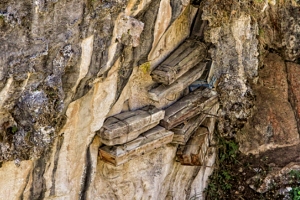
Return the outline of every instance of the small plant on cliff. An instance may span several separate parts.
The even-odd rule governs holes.
[[[292,170],[289,172],[289,176],[297,182],[299,182],[300,180],[300,171],[298,170]]]
[[[290,195],[292,199],[293,200],[300,200],[300,187],[296,187],[292,188],[292,190],[290,191]]]
[[[206,189],[207,199],[220,199],[220,197],[224,198],[228,198],[227,196],[230,192],[233,186],[232,184],[235,180],[235,177],[231,169],[234,164],[238,162],[237,158],[239,151],[239,146],[234,140],[230,139],[226,139],[222,137],[218,137],[218,148],[219,152],[218,154],[218,158],[216,162],[217,166],[215,167],[217,168],[214,172],[210,177],[210,181],[208,186]]]

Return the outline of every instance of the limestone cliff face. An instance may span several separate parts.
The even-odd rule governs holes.
[[[236,135],[244,146],[240,149],[245,153],[299,143],[299,82],[295,75],[299,73],[299,65],[295,62],[300,59],[299,45],[298,1],[282,2],[267,1],[253,7],[254,11],[249,13],[244,7],[219,7],[222,3],[212,0],[203,1],[199,7],[199,1],[179,0],[79,0],[53,0],[19,1],[5,0],[0,2],[0,160],[0,186],[0,199],[188,199],[192,197],[203,199],[202,193],[208,176],[212,171],[216,152],[214,148],[205,166],[183,166],[175,161],[176,146],[169,144],[117,167],[112,166],[102,161],[97,155],[101,142],[96,133],[102,126],[106,118],[124,111],[137,109],[150,104],[160,108],[165,108],[177,100],[180,96],[169,98],[156,102],[148,98],[148,90],[155,84],[150,75],[151,71],[160,63],[182,42],[189,36],[197,12],[203,9],[202,19],[210,22],[205,34],[205,41],[210,47],[210,58],[213,62],[209,79],[216,80],[215,86],[219,94],[222,107],[218,128],[223,135]],[[272,110],[271,102],[264,102],[264,88],[273,86],[284,95],[276,105],[283,103],[286,107],[285,118],[293,118],[287,121],[276,118],[277,114],[282,116],[279,110]],[[271,50],[281,55],[268,55],[263,69],[264,57]],[[286,123],[289,127],[289,137],[284,137]],[[272,98],[276,99],[277,91],[269,89]],[[261,80],[275,82],[271,84],[258,85]],[[274,64],[279,75],[269,72]],[[257,143],[251,144],[252,138],[256,138]],[[261,112],[260,106],[270,112]],[[217,7],[217,16],[212,10]],[[260,124],[260,117],[264,122]]]

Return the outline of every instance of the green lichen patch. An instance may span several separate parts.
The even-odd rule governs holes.
[[[150,72],[150,68],[151,66],[150,62],[145,62],[147,63],[143,63],[143,64],[139,66],[139,68],[142,72],[146,74]]]

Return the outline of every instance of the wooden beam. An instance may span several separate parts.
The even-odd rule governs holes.
[[[127,162],[146,153],[162,146],[171,142],[173,138],[173,132],[168,131],[164,128],[160,126],[157,126],[152,129],[142,134],[134,140],[125,144],[113,146],[112,147],[108,146],[104,146],[99,149],[99,155],[101,159],[115,166],[117,166]]]
[[[173,83],[180,77],[186,73],[189,70],[195,66],[201,61],[205,59],[207,55],[207,48],[205,44],[201,42],[194,40],[187,40],[177,48],[170,56],[153,71],[152,71],[151,75],[154,81],[161,83],[165,85],[169,85]]]
[[[155,101],[161,101],[169,96],[172,96],[178,94],[199,78],[200,78],[204,71],[206,67],[207,63],[199,62],[195,67],[191,69],[187,72],[175,82],[170,85],[160,85],[157,87],[149,91],[149,98]]]
[[[181,99],[169,107],[165,110],[165,115],[164,119],[160,121],[160,125],[164,127],[169,130],[189,119],[201,113],[207,113],[212,107],[214,105],[218,102],[218,100],[216,92],[208,88],[205,88],[201,87]]]
[[[177,155],[177,158],[182,165],[200,166],[203,165],[205,158],[206,153],[209,146],[208,131],[208,129],[204,127],[199,127],[189,140],[186,145],[179,145],[176,155]]]
[[[207,128],[209,132],[209,140],[210,146],[216,145],[215,134],[215,132],[214,134],[217,119],[218,115],[219,103],[217,103],[217,104],[213,106],[212,110],[209,112],[213,114],[214,115],[208,115],[206,119],[205,119],[201,125],[202,126]]]
[[[123,144],[132,140],[138,137],[142,133],[158,125],[159,121],[164,118],[165,111],[154,108],[146,107],[139,110],[124,112],[108,118],[105,121],[102,127],[97,134],[101,137],[101,142],[109,146],[119,144]]]

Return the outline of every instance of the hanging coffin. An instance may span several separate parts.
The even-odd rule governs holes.
[[[165,115],[164,119],[160,121],[160,125],[164,127],[169,130],[191,118],[201,113],[207,113],[218,101],[217,95],[216,92],[208,88],[205,88],[201,87],[181,99],[166,109]]]
[[[151,74],[152,78],[157,82],[162,83],[165,85],[169,85],[173,83],[180,77],[186,73],[189,70],[195,66],[201,61],[205,59],[207,55],[207,49],[205,44],[201,42],[194,40],[187,40],[179,46],[169,57],[154,70]]]
[[[160,101],[170,96],[176,95],[182,91],[195,81],[200,78],[205,70],[207,63],[200,62],[199,64],[198,64],[187,72],[175,82],[170,85],[165,85],[163,84],[149,91],[149,98],[155,101]]]
[[[206,114],[200,114],[175,127],[170,130],[174,132],[174,135],[172,143],[184,145],[188,140],[193,133],[200,125],[205,119],[206,118]]]
[[[113,147],[107,146],[101,147],[99,151],[100,158],[105,161],[116,166],[120,165],[131,160],[135,158],[143,155],[143,154],[160,147],[171,142],[173,138],[173,132],[168,131],[164,128],[160,126],[157,126],[151,129],[144,133],[134,140],[125,144],[121,145],[111,146]]]
[[[207,128],[203,127],[199,127],[196,132],[192,135],[186,145],[179,145],[176,155],[177,155],[177,158],[182,165],[201,166],[203,165],[205,158],[206,153],[209,145],[208,132]]]
[[[99,130],[98,134],[100,137],[102,143],[108,146],[111,146],[119,144],[123,144],[136,138],[142,133],[158,125],[159,121],[164,118],[165,111],[154,108],[145,107],[145,108],[139,110],[133,111],[124,112],[108,118],[105,121],[102,128]]]
[[[206,112],[201,114],[194,117],[189,120],[187,120],[179,125],[171,129],[174,133],[174,135],[172,143],[180,144],[182,145],[186,144],[186,143],[195,130],[201,125],[205,123],[205,125],[209,126],[209,130],[211,130],[214,125],[214,124],[211,123],[215,123],[215,119],[218,106],[218,104],[217,102],[206,114]],[[213,131],[213,129],[211,133],[210,131],[210,135]]]

